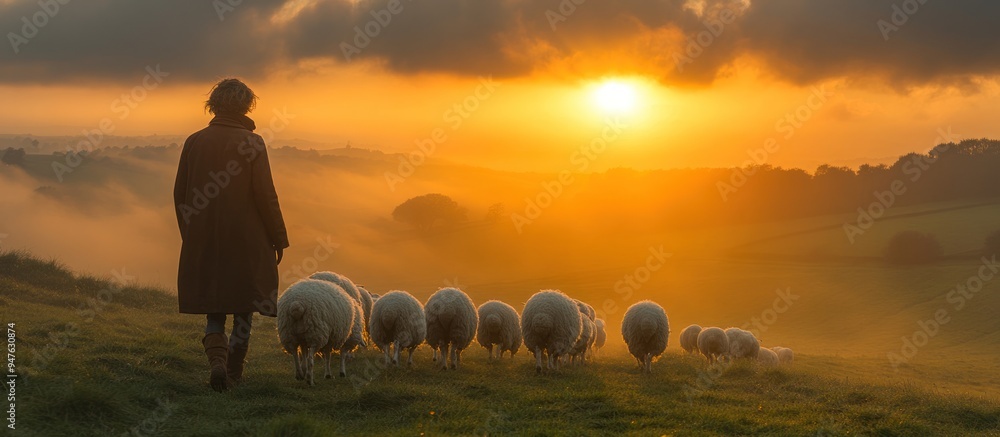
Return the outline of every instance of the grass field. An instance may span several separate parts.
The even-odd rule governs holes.
[[[4,323],[16,322],[18,367],[22,377],[17,386],[17,432],[24,435],[112,435],[130,432],[141,435],[441,435],[612,435],[1000,435],[1000,408],[993,390],[981,395],[935,386],[960,370],[946,362],[932,361],[910,369],[921,377],[888,379],[877,377],[886,367],[881,359],[799,353],[792,367],[765,370],[746,364],[708,369],[701,358],[680,355],[675,345],[653,366],[653,375],[643,375],[612,337],[595,364],[538,376],[523,350],[514,360],[488,363],[481,347],[469,348],[460,371],[440,371],[433,367],[427,348],[418,351],[414,368],[381,368],[378,352],[366,351],[348,365],[352,378],[321,380],[312,389],[293,379],[290,358],[279,350],[272,319],[257,318],[246,384],[221,396],[207,388],[205,359],[199,345],[202,318],[175,314],[175,298],[157,289],[131,286],[119,288],[114,282],[74,275],[55,263],[39,261],[24,254],[0,254],[0,304],[4,309]],[[979,368],[991,355],[964,364]]]

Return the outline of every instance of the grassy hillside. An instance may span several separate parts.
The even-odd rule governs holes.
[[[623,434],[731,435],[750,434],[800,435],[995,435],[1000,433],[1000,406],[994,397],[972,397],[934,388],[934,380],[949,377],[941,368],[927,367],[926,381],[876,383],[860,377],[877,365],[868,360],[799,353],[794,367],[765,370],[748,364],[707,370],[702,359],[680,355],[673,344],[650,375],[642,375],[617,344],[607,349],[594,365],[537,377],[524,351],[514,360],[488,364],[483,349],[470,348],[459,371],[434,370],[427,349],[418,351],[415,368],[382,369],[377,352],[367,351],[349,365],[349,372],[362,378],[321,380],[312,389],[293,379],[290,359],[278,350],[273,320],[257,318],[246,385],[220,396],[206,387],[206,363],[199,345],[202,318],[176,314],[174,298],[160,290],[134,286],[119,287],[114,280],[74,275],[56,263],[41,261],[20,253],[0,253],[0,303],[5,323],[16,322],[19,367],[22,378],[18,385],[18,431],[25,435],[104,435],[131,432],[144,435],[421,435],[459,434],[576,435]]]

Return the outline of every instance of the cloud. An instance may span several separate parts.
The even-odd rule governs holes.
[[[207,81],[226,75],[261,78],[304,61],[372,62],[395,74],[443,73],[464,76],[489,75],[504,77],[551,73],[587,76],[606,74],[642,74],[660,77],[664,82],[709,84],[738,60],[747,57],[758,60],[767,72],[782,80],[803,84],[835,77],[870,77],[902,87],[943,81],[961,83],[1000,72],[1000,29],[990,21],[1000,13],[1000,3],[983,0],[874,0],[437,0],[263,0],[228,7],[228,1],[190,2],[104,0],[69,2],[50,15],[41,4],[58,4],[57,0],[0,3],[0,30],[6,30],[8,46],[0,51],[0,81],[33,83],[112,81],[135,78],[146,65],[160,64],[175,81]],[[40,13],[48,17],[34,36],[20,17],[30,21]],[[719,28],[717,20],[724,9],[734,11],[734,20]],[[678,54],[691,60],[678,69]]]

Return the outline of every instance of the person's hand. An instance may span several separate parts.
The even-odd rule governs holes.
[[[277,265],[280,265],[281,262],[283,257],[283,248],[276,248]]]

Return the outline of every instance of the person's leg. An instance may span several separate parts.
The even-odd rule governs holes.
[[[231,383],[238,384],[243,381],[243,372],[246,356],[248,351],[249,341],[252,325],[252,313],[233,314],[233,329],[230,337],[228,366],[227,373]]]
[[[220,392],[226,390],[227,366],[229,351],[229,343],[224,331],[226,318],[226,314],[208,314],[203,345],[211,367],[210,380],[210,384],[214,390]]]

